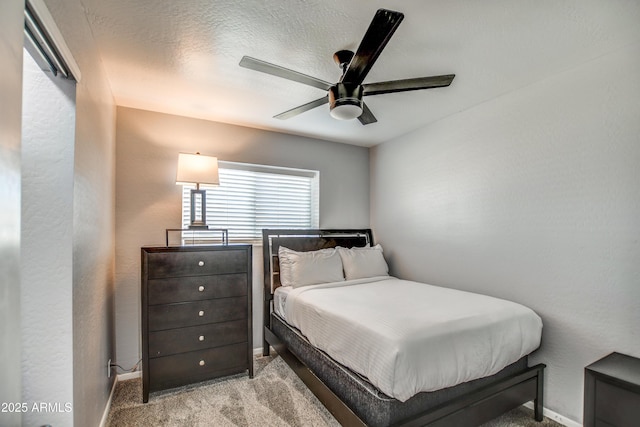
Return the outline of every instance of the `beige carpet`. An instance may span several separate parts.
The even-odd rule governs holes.
[[[256,358],[254,379],[250,380],[246,374],[233,376],[168,391],[153,393],[146,405],[142,403],[141,379],[119,382],[116,388],[107,424],[111,427],[185,426],[246,427],[256,426],[293,427],[304,426],[339,427],[338,423],[280,358]],[[488,427],[556,427],[561,425],[546,419],[541,423],[534,422],[531,411],[525,408],[519,408],[483,426]]]

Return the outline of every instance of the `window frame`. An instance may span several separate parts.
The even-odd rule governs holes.
[[[258,244],[262,242],[262,228],[269,228],[319,228],[319,190],[320,172],[315,170],[236,162],[218,160],[220,179],[220,186],[205,185],[201,183],[200,188],[207,191],[207,223],[211,230],[186,230],[190,221],[190,189],[196,188],[195,184],[182,184],[182,207],[181,218],[183,230],[181,234],[181,244],[210,244],[221,243],[221,233],[214,230],[228,229],[228,243],[247,243]],[[292,181],[292,185],[296,186],[294,179],[299,178],[308,179],[308,195],[309,222],[301,226],[270,224],[258,227],[261,217],[255,213],[261,207],[270,214],[274,213],[272,204],[259,202],[257,197],[247,198],[248,206],[253,206],[253,210],[248,207],[245,218],[252,216],[253,220],[242,223],[245,228],[245,233],[238,232],[239,237],[228,224],[219,227],[220,219],[216,219],[214,204],[220,204],[220,197],[216,197],[215,193],[231,176],[224,172],[228,170],[234,170],[246,173],[245,177],[251,176],[254,181],[253,191],[258,191],[259,186],[275,189],[279,188],[268,181],[278,177],[286,180],[287,176],[295,177]],[[232,209],[236,208],[241,210],[241,203],[229,205]],[[298,207],[304,203],[293,202],[289,208]],[[251,190],[244,194],[235,192],[240,195],[236,201],[249,194]],[[241,186],[243,179],[239,179],[233,184]],[[202,206],[197,205],[196,210],[198,213]],[[263,175],[270,174],[269,178]],[[252,223],[253,227],[247,227]],[[252,238],[247,234],[252,234]],[[264,179],[260,180],[261,175]]]

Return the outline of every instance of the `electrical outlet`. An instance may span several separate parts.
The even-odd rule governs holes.
[[[107,368],[107,377],[110,378],[111,374],[111,359],[108,359]]]

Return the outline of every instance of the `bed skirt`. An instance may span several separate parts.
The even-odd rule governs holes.
[[[430,410],[435,410],[453,400],[466,394],[522,372],[528,368],[527,355],[494,375],[433,392],[421,392],[403,403],[397,400],[387,396],[361,376],[335,361],[322,351],[312,346],[298,330],[290,326],[278,314],[272,313],[271,318],[271,331],[287,346],[288,350],[307,365],[321,381],[325,383],[361,420],[371,427],[381,427],[397,424]]]

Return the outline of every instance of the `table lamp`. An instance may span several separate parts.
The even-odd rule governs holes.
[[[179,153],[176,184],[180,185],[189,184],[196,184],[196,189],[191,189],[190,206],[190,220],[189,229],[207,229],[206,218],[206,190],[200,190],[200,184],[219,185],[218,161],[216,157],[201,155],[199,152],[195,154]],[[200,198],[201,204],[200,217],[196,215],[197,198]]]

